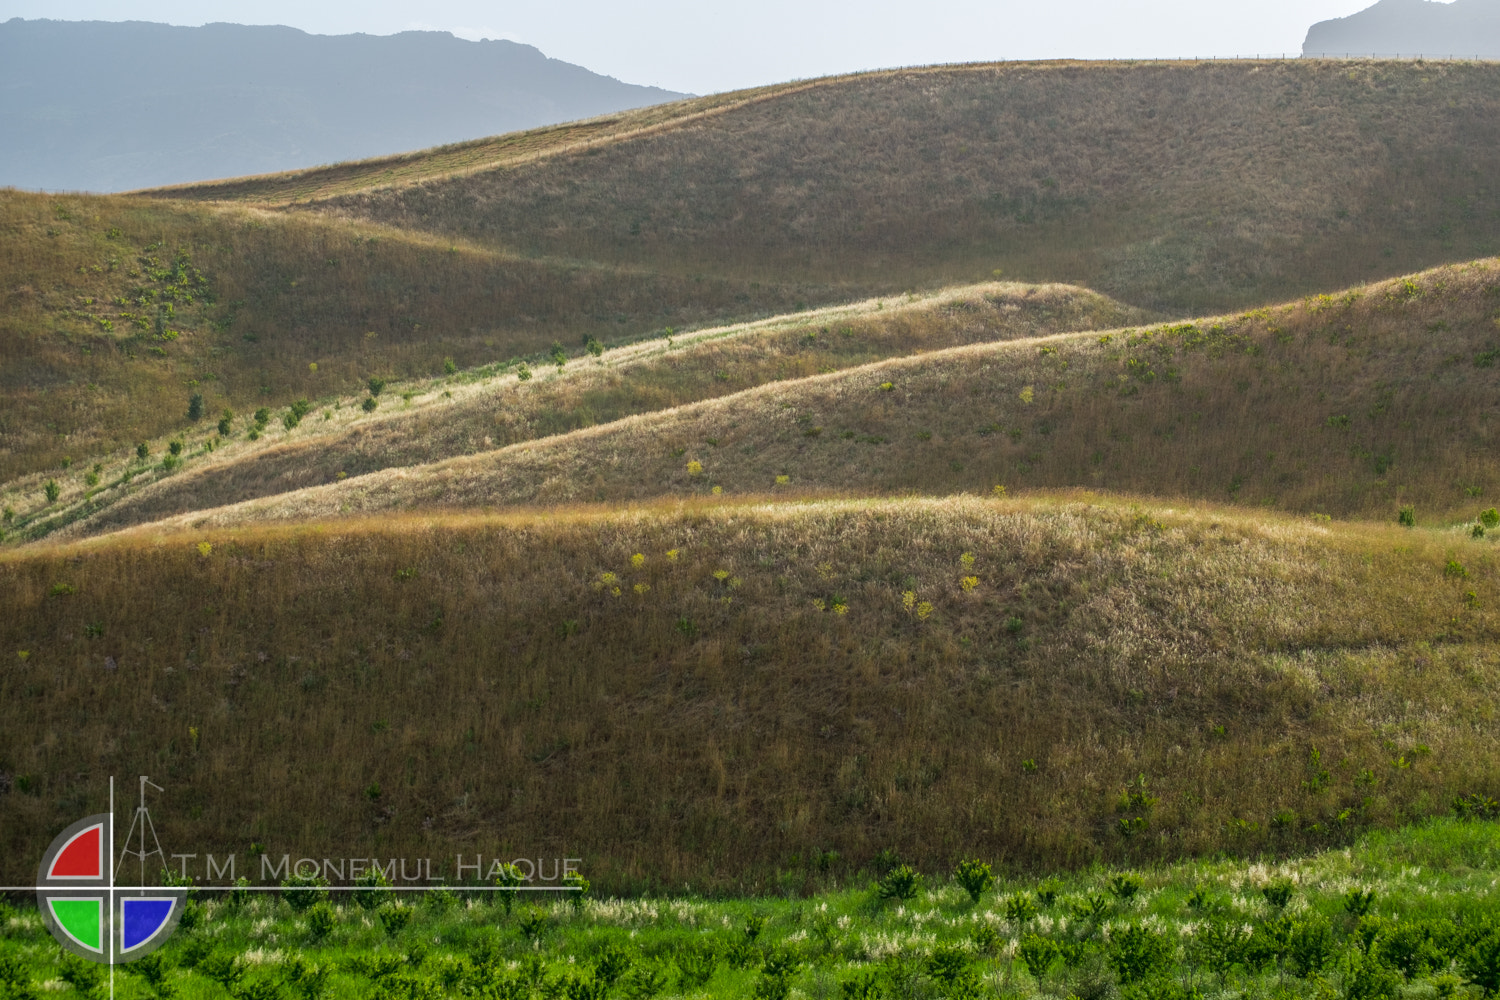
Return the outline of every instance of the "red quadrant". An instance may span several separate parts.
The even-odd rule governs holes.
[[[102,877],[102,839],[103,825],[99,824],[79,832],[59,852],[50,869],[48,878],[78,878],[97,879]]]

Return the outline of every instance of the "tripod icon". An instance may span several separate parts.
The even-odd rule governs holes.
[[[127,858],[133,857],[139,860],[139,886],[146,886],[145,869],[147,857],[154,856],[160,857],[162,872],[167,871],[167,859],[159,843],[154,825],[146,804],[146,786],[162,793],[164,789],[150,781],[148,776],[139,776],[139,803],[134,813],[133,820],[121,851],[115,874],[116,880]],[[137,837],[138,829],[139,847],[133,849],[132,844]],[[148,832],[152,846],[151,850],[146,849]]]

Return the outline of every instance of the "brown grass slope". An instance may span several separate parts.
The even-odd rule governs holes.
[[[524,381],[513,373],[461,372],[436,380],[422,380],[385,387],[382,406],[367,414],[358,396],[334,400],[330,409],[290,430],[274,420],[254,442],[241,433],[226,441],[212,425],[182,437],[186,445],[183,468],[173,471],[129,457],[106,462],[100,487],[88,487],[85,462],[60,477],[50,473],[17,479],[0,490],[0,503],[18,512],[10,532],[12,542],[37,538],[66,524],[70,534],[91,533],[327,483],[391,467],[417,465],[725,395],[756,385],[851,368],[878,360],[978,342],[1117,326],[1139,314],[1092,292],[1065,286],[1026,286],[992,283],[933,295],[816,310],[740,326],[695,331],[604,351],[597,360],[587,356]],[[58,502],[49,505],[42,487],[49,476],[63,488]],[[163,455],[167,441],[157,441],[151,450]]]
[[[1272,309],[1190,323],[963,347],[792,381],[510,448],[181,517],[180,523],[235,524],[265,519],[303,519],[407,509],[598,502],[761,492],[947,493],[1073,487],[1222,501],[1355,518],[1394,519],[1400,506],[1415,505],[1422,520],[1469,521],[1500,494],[1496,415],[1500,413],[1500,261],[1486,260]]]
[[[58,825],[98,805],[104,778],[146,760],[171,797],[160,836],[206,850],[430,856],[446,866],[455,853],[577,857],[601,887],[764,887],[797,854],[833,849],[857,865],[888,846],[930,871],[974,855],[1032,867],[1212,851],[1288,851],[1340,840],[1359,828],[1442,812],[1453,795],[1497,791],[1500,570],[1491,544],[1391,526],[1324,525],[1208,507],[1175,511],[1040,497],[709,506],[664,504],[617,512],[563,511],[135,536],[1,554],[0,771],[29,778],[5,799],[2,875],[16,884]],[[1139,774],[1156,806],[1118,804]]]
[[[189,395],[202,392],[214,417],[225,406],[240,411],[348,391],[372,374],[404,378],[443,372],[447,358],[464,367],[544,352],[557,340],[576,353],[587,335],[607,341],[683,326],[792,311],[801,299],[824,301],[847,296],[843,290],[755,285],[745,281],[655,275],[575,262],[528,259],[459,241],[310,217],[291,217],[254,210],[109,197],[39,195],[0,190],[0,479],[60,466],[62,459],[133,446],[139,440],[189,428],[185,418]]]
[[[537,254],[621,262],[662,270],[900,289],[977,281],[1001,267],[1010,278],[1079,283],[1133,304],[1187,313],[1242,308],[1500,251],[1500,65],[1298,60],[1289,62],[1004,64],[879,73],[820,81],[653,130],[520,163],[327,197],[301,209],[374,220]]]
[[[793,91],[815,84],[789,83],[696,98],[524,131],[445,145],[437,148],[298,170],[141,190],[133,194],[158,198],[237,202],[256,205],[288,205],[373,189],[463,176],[479,171],[508,167],[564,152],[589,149],[598,144],[657,131],[699,118]]]

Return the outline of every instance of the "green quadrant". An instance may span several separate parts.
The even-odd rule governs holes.
[[[94,951],[102,951],[102,899],[54,899],[49,901],[52,912],[59,925],[78,943]]]

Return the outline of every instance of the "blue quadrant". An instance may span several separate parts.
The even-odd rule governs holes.
[[[172,912],[174,900],[157,898],[129,899],[122,900],[123,916],[122,949],[128,951],[143,944],[165,925]]]

